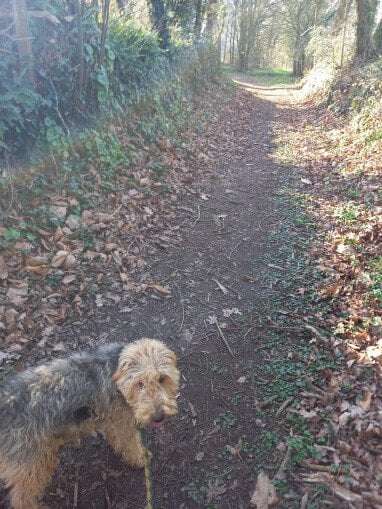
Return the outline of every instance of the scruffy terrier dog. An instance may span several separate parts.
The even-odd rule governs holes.
[[[57,360],[23,372],[0,384],[0,477],[10,489],[11,506],[15,509],[37,509],[42,507],[38,502],[57,465],[59,447],[66,443],[77,440],[95,431],[103,434],[110,445],[132,466],[144,467],[144,453],[137,427],[143,428],[151,423],[156,426],[161,425],[165,419],[177,413],[176,397],[179,386],[179,372],[176,366],[176,355],[159,341],[144,338],[128,345],[115,343]]]

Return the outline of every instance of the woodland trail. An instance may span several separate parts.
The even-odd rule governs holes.
[[[95,308],[93,316],[63,329],[59,338],[80,337],[97,341],[132,340],[142,336],[155,337],[168,343],[177,353],[182,374],[179,415],[160,430],[149,431],[150,447],[154,455],[153,472],[157,507],[174,508],[247,508],[256,483],[257,472],[263,468],[272,478],[283,459],[289,430],[284,411],[276,412],[289,396],[285,380],[277,378],[268,368],[279,339],[269,314],[278,299],[288,300],[288,253],[285,247],[283,217],[286,213],[278,199],[286,170],[272,160],[274,145],[272,124],[277,116],[277,103],[264,99],[267,91],[264,87],[261,96],[240,91],[224,111],[217,130],[209,142],[210,167],[202,182],[197,183],[197,192],[178,204],[177,224],[183,241],[149,261],[151,279],[171,288],[171,295],[154,298],[137,297],[123,310],[110,307]],[[142,471],[132,471],[98,438],[90,438],[82,449],[65,448],[62,455],[61,465],[48,492],[47,501],[54,508],[142,508],[145,503],[144,479]],[[292,340],[282,336],[283,347],[292,348]]]

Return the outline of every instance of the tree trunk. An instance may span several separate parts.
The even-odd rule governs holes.
[[[210,38],[214,36],[217,31],[217,16],[218,12],[219,0],[209,0],[209,4],[208,9],[206,25],[205,29],[206,35]]]
[[[196,43],[200,40],[201,34],[202,23],[203,15],[203,0],[197,0],[196,3],[195,21],[194,28],[194,39]]]
[[[293,76],[296,77],[302,77],[304,73],[305,63],[305,54],[304,50],[300,47],[299,42],[298,44],[295,51],[293,59]]]
[[[21,73],[26,67],[26,72],[25,74],[27,81],[34,85],[36,80],[35,79],[34,64],[31,39],[29,31],[26,0],[14,0],[14,13],[15,35],[18,50]]]
[[[102,11],[102,22],[101,37],[99,53],[99,65],[103,65],[105,54],[106,41],[109,21],[110,1],[111,0],[103,0]]]
[[[225,34],[224,45],[222,59],[222,63],[225,64],[227,51],[229,34],[229,27],[227,23]]]
[[[377,52],[380,54],[382,53],[382,18],[379,22],[377,27],[374,33],[374,44]]]
[[[221,31],[218,26],[218,18],[219,0],[209,0],[208,10],[206,24],[204,35],[211,45],[213,50],[214,50],[215,56],[216,65],[220,66],[221,60]]]
[[[356,45],[355,58],[361,60],[370,60],[376,56],[376,51],[373,42],[372,37],[375,19],[376,9],[378,4],[378,0],[356,0],[357,19],[356,40]]]
[[[164,2],[163,0],[150,0],[150,12],[153,28],[157,32],[159,40],[160,46],[163,49],[168,49],[170,45],[170,37],[168,24],[168,18]]]
[[[236,24],[237,22],[235,17],[232,22],[231,32],[230,49],[230,64],[233,65],[235,61],[235,54],[236,34]]]
[[[81,4],[80,0],[75,0],[76,18],[78,34],[78,102],[80,102],[80,97],[82,92],[84,80],[84,41],[83,37],[82,16],[82,11]]]

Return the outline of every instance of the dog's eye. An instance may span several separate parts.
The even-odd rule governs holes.
[[[162,384],[163,384],[165,380],[165,376],[161,376],[159,379],[159,383]]]
[[[138,382],[138,384],[137,384],[140,390],[142,390],[144,387],[144,383],[142,382]]]

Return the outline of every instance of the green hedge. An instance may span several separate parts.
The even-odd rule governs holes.
[[[75,17],[65,16],[64,3],[56,1],[50,7],[51,11],[61,22],[55,26],[45,20],[31,18],[30,29],[33,40],[33,53],[36,82],[33,87],[25,78],[25,71],[19,63],[15,43],[4,38],[2,47],[8,52],[0,60],[0,166],[18,161],[22,163],[34,162],[42,159],[45,153],[58,153],[59,157],[68,157],[73,137],[79,138],[78,133],[111,117],[119,116],[128,117],[130,111],[141,106],[150,107],[150,103],[158,103],[158,95],[164,103],[171,102],[173,93],[179,93],[179,87],[191,86],[217,71],[211,61],[213,57],[207,46],[174,48],[166,54],[160,49],[155,34],[138,26],[133,20],[120,17],[110,22],[103,61],[100,65],[100,27],[97,20],[97,11],[90,7],[83,13],[81,22],[82,32],[81,38]],[[39,2],[35,0],[33,7],[37,9]],[[81,53],[83,65],[81,73]]]

